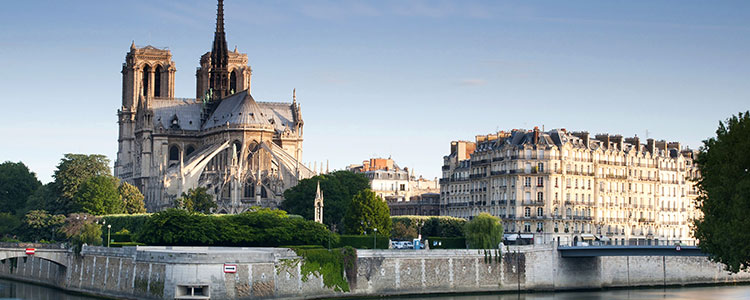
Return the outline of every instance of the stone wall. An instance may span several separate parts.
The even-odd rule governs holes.
[[[322,278],[315,276],[302,280],[299,259],[292,250],[275,248],[169,247],[131,247],[119,248],[85,247],[80,257],[71,255],[70,266],[64,266],[39,257],[22,257],[4,260],[0,267],[0,277],[34,282],[92,294],[134,299],[175,299],[178,288],[186,286],[206,286],[211,299],[255,299],[276,298],[295,299],[319,297],[476,292],[511,291],[522,290],[537,291],[638,286],[650,286],[750,282],[750,272],[730,275],[719,265],[708,261],[705,257],[656,257],[652,256],[575,258],[561,258],[553,246],[534,245],[508,248],[499,262],[494,252],[489,256],[480,250],[359,250],[356,265],[356,274],[350,274],[350,292],[337,292],[325,287]],[[224,273],[223,264],[236,264],[236,273]]]

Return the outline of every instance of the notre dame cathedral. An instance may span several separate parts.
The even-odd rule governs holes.
[[[224,28],[223,1],[218,0],[215,34],[211,51],[202,56],[196,74],[196,99],[174,98],[175,63],[171,59],[171,51],[148,46],[140,48],[132,44],[122,68],[123,83],[122,106],[118,111],[119,125],[118,152],[114,170],[117,177],[138,187],[144,195],[148,211],[157,211],[174,206],[176,198],[191,188],[204,187],[213,195],[220,213],[239,213],[253,206],[277,207],[283,198],[283,191],[296,185],[299,180],[313,176],[314,172],[302,164],[303,122],[299,105],[293,93],[292,102],[257,102],[251,95],[251,71],[246,54],[228,50]]]

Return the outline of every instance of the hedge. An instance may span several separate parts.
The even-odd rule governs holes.
[[[111,242],[110,245],[110,247],[117,247],[134,246],[143,246],[146,244],[134,242]]]
[[[372,235],[340,235],[340,242],[334,247],[338,248],[348,246],[358,249],[373,249],[373,239],[374,239]],[[384,235],[377,235],[376,239],[376,245],[377,249],[388,249],[390,241],[389,237]]]
[[[462,237],[427,237],[430,249],[467,249],[466,243],[466,239]],[[440,245],[435,245],[434,241],[435,242],[440,242]]]
[[[111,225],[110,232],[113,238],[115,235],[115,233],[119,232],[123,229],[127,229],[131,234],[138,231],[139,229],[143,227],[151,215],[152,214],[135,214],[131,215],[125,214],[117,214],[115,215],[106,215],[102,216],[107,225]],[[107,227],[103,225],[102,230],[102,237],[105,242],[107,239]],[[132,236],[129,240],[132,241]]]
[[[333,244],[338,242],[337,236],[328,231],[324,225],[311,221],[298,218],[289,218],[284,211],[265,209],[233,215],[208,215],[174,209],[170,209],[152,215],[137,233],[135,240],[151,245],[217,246],[247,246],[274,247],[282,245],[319,245],[327,247],[330,237]]]

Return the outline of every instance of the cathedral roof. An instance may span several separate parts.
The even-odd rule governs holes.
[[[222,100],[218,106],[204,124],[203,130],[221,126],[228,124],[233,125],[273,125],[270,120],[273,120],[273,116],[264,112],[258,104],[246,90],[234,94]]]
[[[186,130],[199,130],[201,122],[201,110],[202,104],[194,99],[174,99],[167,100],[153,99],[150,104],[154,114],[154,126],[158,128],[160,124],[164,128],[171,128],[174,127],[172,123],[175,119],[179,129]]]

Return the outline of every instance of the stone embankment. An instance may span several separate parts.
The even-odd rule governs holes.
[[[0,266],[0,277],[45,284],[68,290],[119,298],[140,299],[250,299],[283,298],[291,299],[383,295],[509,291],[541,291],[619,287],[729,283],[750,282],[750,273],[728,274],[720,265],[710,262],[704,257],[622,256],[618,257],[562,258],[553,245],[511,247],[500,259],[492,253],[474,250],[359,250],[355,266],[356,274],[348,274],[350,292],[336,292],[324,285],[323,278],[315,275],[303,281],[301,265],[287,263],[300,259],[292,250],[277,248],[167,247],[131,247],[119,248],[85,247],[78,257],[71,252],[67,265],[34,256],[6,258]]]

